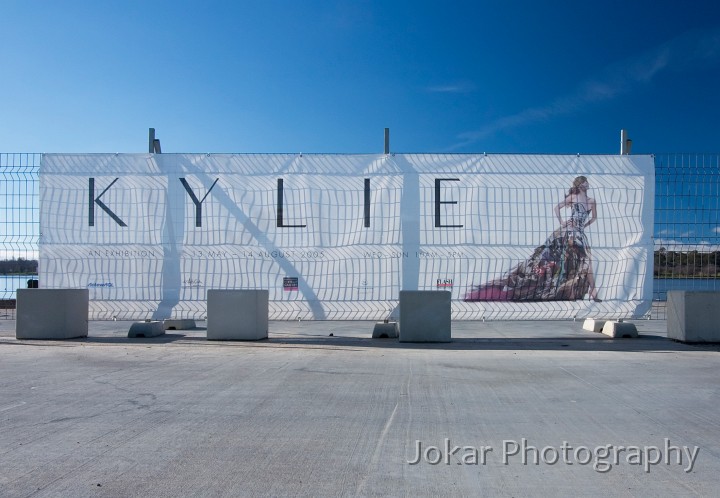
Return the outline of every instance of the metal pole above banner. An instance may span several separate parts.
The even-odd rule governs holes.
[[[149,128],[148,149],[148,153],[161,153],[160,140],[155,138],[155,128]]]
[[[631,152],[632,140],[628,138],[627,130],[621,130],[620,147],[620,155],[629,155]]]

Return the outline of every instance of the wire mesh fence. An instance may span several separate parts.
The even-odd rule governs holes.
[[[674,153],[670,154],[656,154],[655,159],[655,174],[656,180],[654,242],[654,306],[651,318],[666,318],[664,305],[669,290],[695,290],[699,291],[716,290],[720,288],[720,154]]]
[[[0,153],[0,318],[14,318],[15,300],[15,290],[29,286],[28,280],[35,280],[37,273],[38,243],[39,237],[39,206],[38,175],[42,153]]]
[[[720,286],[720,154],[678,153],[655,154],[655,201],[653,307],[647,319],[666,319],[665,303],[668,290],[717,290]],[[38,243],[40,235],[39,210],[39,172],[42,153],[0,153],[0,318],[15,318],[15,290],[37,284]]]

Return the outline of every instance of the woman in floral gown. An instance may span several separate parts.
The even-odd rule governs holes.
[[[585,176],[579,176],[574,180],[573,184],[564,200],[554,207],[554,211],[560,223],[560,227],[551,234],[543,244],[537,247],[531,257],[515,267],[502,277],[478,286],[465,296],[465,301],[543,301],[583,299],[586,294],[595,301],[601,301],[598,297],[592,270],[591,251],[584,229],[597,220],[596,201],[587,195],[589,184]],[[561,210],[570,208],[570,217],[566,220],[562,219]]]

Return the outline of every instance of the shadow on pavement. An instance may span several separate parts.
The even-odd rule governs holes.
[[[1,342],[7,345],[54,346],[69,347],[83,345],[117,345],[121,346],[136,345],[140,346],[163,345],[235,349],[252,348],[302,348],[347,350],[345,351],[374,349],[393,350],[496,351],[574,351],[647,352],[664,353],[697,351],[702,350],[720,351],[720,344],[685,344],[670,340],[662,336],[644,335],[634,339],[613,339],[602,336],[590,337],[558,337],[544,338],[532,337],[496,338],[455,338],[449,343],[420,343],[400,342],[396,339],[377,339],[357,337],[324,336],[286,337],[271,335],[269,339],[254,341],[225,341],[207,340],[204,335],[167,334],[151,338],[129,338],[125,336],[97,336],[59,341],[47,340],[13,340]]]

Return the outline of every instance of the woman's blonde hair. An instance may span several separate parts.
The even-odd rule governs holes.
[[[580,188],[579,188],[583,183],[587,182],[587,178],[584,176],[579,176],[574,179],[573,184],[568,193],[568,195],[571,195],[580,193]]]

